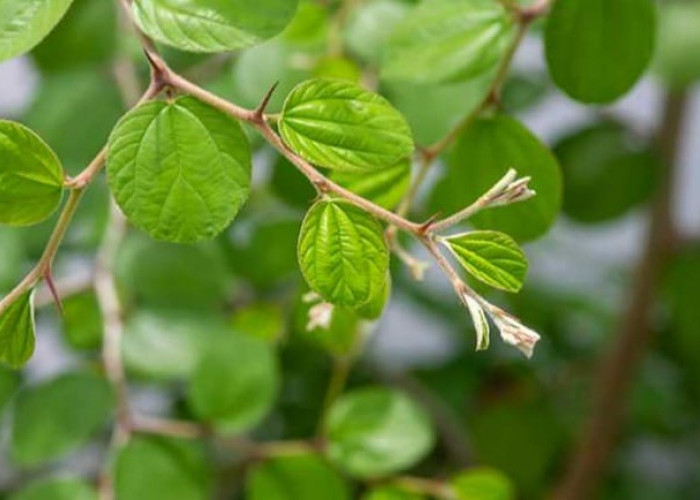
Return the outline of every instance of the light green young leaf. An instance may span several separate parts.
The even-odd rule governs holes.
[[[554,4],[548,20],[545,37],[546,55],[549,69],[555,83],[572,98],[585,103],[607,103],[613,101],[628,92],[640,78],[649,64],[653,54],[656,34],[656,7],[651,0],[559,0]]]
[[[457,500],[513,500],[515,497],[515,490],[509,479],[505,475],[498,471],[486,468],[475,468],[459,475],[452,480],[452,485],[456,493]]]
[[[131,438],[128,444],[121,449],[116,461],[114,481],[116,496],[119,500],[205,500],[211,497],[210,474],[202,451],[191,442],[160,438],[141,437],[137,436]]]
[[[515,241],[506,234],[494,231],[474,231],[444,238],[444,242],[460,263],[468,272],[481,281],[496,288],[515,293],[521,289],[527,272],[528,264],[525,254]]]
[[[154,39],[180,49],[193,52],[226,52],[255,45],[280,33],[291,21],[297,10],[298,0],[267,0],[245,1],[195,0],[135,0],[132,6],[133,14],[139,26]]]
[[[108,419],[113,403],[112,391],[106,380],[88,373],[67,373],[47,382],[26,389],[18,394],[14,410],[12,437],[12,457],[16,463],[29,466],[36,465],[61,456],[86,442]]]
[[[73,0],[0,0],[0,61],[12,58],[29,51],[51,32],[67,11]]]
[[[4,311],[0,311],[0,362],[16,369],[21,368],[31,357],[35,348],[35,332],[33,298],[33,291],[28,291],[7,307]]]
[[[341,397],[332,407],[325,427],[326,434],[329,444],[329,457],[338,465],[350,474],[359,478],[374,478],[389,475],[413,466],[428,454],[434,443],[434,432],[428,418],[423,409],[402,393],[378,387],[357,390]]]
[[[60,161],[44,141],[28,128],[18,123],[0,120],[0,223],[15,226],[22,226],[35,224],[49,217],[56,209],[61,199],[64,179]]]
[[[700,51],[700,3],[696,2],[664,2],[659,4],[659,34],[656,54],[653,66],[654,72],[670,85],[675,88],[682,88],[692,84],[700,78],[700,59],[697,55]]]
[[[397,25],[387,43],[381,77],[392,80],[404,80],[416,83],[444,83],[470,79],[493,69],[504,56],[514,35],[515,27],[514,18],[498,0],[433,0],[419,5]]]
[[[248,500],[347,500],[351,499],[348,484],[323,459],[315,455],[307,454],[274,458],[259,465],[252,470],[247,479],[246,487]]]
[[[336,170],[365,171],[391,167],[412,154],[414,146],[410,130],[403,116],[379,95],[365,90],[360,86],[346,81],[322,79],[314,79],[300,84],[287,97],[279,124],[280,133],[287,145],[306,160],[327,168]]]
[[[55,478],[45,479],[31,483],[10,496],[8,500],[97,500],[98,498],[96,491],[84,481],[78,479],[57,477]]]
[[[303,222],[299,239],[298,254],[301,271],[310,287],[327,301],[334,304],[354,308],[364,305],[372,298],[373,292],[386,278],[389,262],[389,254],[384,237],[381,224],[367,213],[346,201],[336,200],[323,200],[315,204],[308,212]]]
[[[332,171],[329,177],[333,181],[351,191],[385,208],[392,209],[402,200],[410,187],[411,179],[411,161],[406,158],[392,166],[363,173],[340,171]]]
[[[460,135],[448,158],[448,173],[436,187],[431,200],[431,211],[441,210],[445,213],[456,212],[474,202],[487,191],[512,168],[516,169],[519,175],[531,177],[530,187],[538,194],[534,198],[511,205],[484,210],[469,219],[471,224],[480,229],[490,229],[502,231],[519,241],[531,240],[542,235],[550,228],[557,216],[561,203],[561,173],[556,159],[543,143],[516,119],[503,115],[478,119]]]
[[[274,403],[279,387],[279,378],[277,362],[270,346],[264,340],[232,332],[212,343],[206,351],[192,374],[188,396],[188,401],[193,410],[201,419],[212,421],[225,432],[237,433],[248,430],[260,422],[266,415]]]
[[[221,112],[191,97],[182,97],[172,102],[154,101],[142,105],[129,113],[120,121],[110,137],[108,148],[107,170],[110,187],[119,205],[132,223],[156,239],[179,243],[191,243],[216,236],[232,221],[247,198],[250,187],[251,153],[249,143],[239,123]]]

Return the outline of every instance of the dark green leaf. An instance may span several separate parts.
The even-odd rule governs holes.
[[[260,0],[253,2],[206,0],[190,0],[186,2],[167,0],[135,0],[133,4],[133,13],[137,23],[149,35],[159,41],[183,50],[195,52],[225,52],[257,44],[278,34],[289,24],[296,12],[298,0]]]
[[[411,155],[413,151],[413,143],[410,130],[403,117],[382,97],[351,83],[337,80],[316,79],[300,84],[287,97],[279,124],[280,132],[287,145],[310,162],[335,170],[367,171],[394,165],[400,160]]]
[[[247,198],[250,187],[251,153],[247,138],[238,122],[219,111],[191,97],[182,97],[172,102],[154,101],[144,104],[127,114],[119,123],[110,137],[107,164],[110,187],[118,203],[130,221],[156,239],[179,243],[190,243],[214,237],[229,225]]]
[[[662,167],[658,157],[645,142],[621,125],[613,122],[603,122],[584,129],[564,138],[555,146],[554,150],[561,164],[564,175],[564,185],[563,208],[566,214],[579,222],[596,223],[616,218],[648,199],[654,190],[658,174]]]
[[[530,186],[538,194],[532,199],[507,206],[486,210],[469,219],[477,228],[499,230],[521,241],[537,238],[546,232],[554,222],[561,204],[561,174],[556,160],[549,150],[526,128],[519,121],[504,115],[478,119],[461,134],[449,157],[448,172],[433,192],[432,207],[435,211],[455,212],[474,202],[487,191],[512,168],[516,169],[519,175],[533,177]]]
[[[35,224],[49,217],[57,207],[61,199],[64,180],[60,161],[43,140],[28,128],[18,123],[0,120],[0,223],[16,226],[22,226]]]
[[[35,331],[33,301],[33,291],[28,291],[15,300],[4,310],[0,312],[0,362],[16,369],[21,368],[33,355],[35,347]]]
[[[329,445],[329,455],[332,460],[353,476],[360,478],[374,478],[392,474],[406,469],[416,464],[430,452],[434,442],[434,434],[429,420],[423,409],[406,396],[401,393],[384,388],[367,388],[352,392],[340,398],[332,407],[325,427]]]
[[[323,459],[314,455],[298,455],[271,459],[253,469],[248,478],[246,487],[248,500],[350,500],[350,495],[348,485]]]
[[[17,373],[3,367],[0,367],[0,412],[5,405],[15,393],[20,383],[20,379]]]
[[[100,346],[102,342],[103,330],[103,319],[98,301],[94,291],[89,291],[74,295],[63,300],[63,310],[64,332],[69,344],[75,348],[80,349],[94,349]]]
[[[367,303],[386,278],[389,261],[389,254],[383,234],[382,226],[370,215],[348,202],[337,200],[325,200],[317,203],[310,209],[305,218],[300,232],[298,252],[301,270],[310,287],[328,301],[334,304],[355,308]]]
[[[547,25],[545,40],[548,66],[555,83],[572,98],[587,103],[607,103],[613,101],[628,92],[645,72],[653,54],[656,30],[656,15],[654,3],[650,0],[559,0],[554,3]]]
[[[73,0],[0,0],[0,61],[16,57],[30,50],[46,37],[66,13]]]
[[[528,264],[526,256],[520,247],[508,235],[494,231],[475,231],[445,238],[446,244],[461,264],[468,272],[481,281],[496,288],[515,293],[521,289],[527,272]]]
[[[513,500],[515,497],[515,492],[511,483],[507,477],[501,473],[495,470],[484,468],[473,469],[459,475],[453,479],[452,483],[457,495],[457,500]]]
[[[31,483],[15,493],[10,498],[10,500],[98,500],[97,492],[90,486],[82,480],[69,478],[53,478],[51,479],[46,479]]]
[[[513,17],[500,2],[492,0],[473,0],[466,2],[459,0],[434,0],[422,3],[400,21],[389,38],[384,54],[382,74],[385,79],[410,81],[416,83],[442,83],[459,81],[476,77],[493,69],[505,55],[513,37],[515,25]]]
[[[225,432],[237,433],[248,430],[260,422],[271,409],[278,391],[279,381],[277,361],[269,345],[263,340],[232,332],[209,345],[192,375],[188,397],[189,404],[197,415],[204,420],[213,421]]]
[[[111,389],[106,380],[88,373],[68,373],[42,384],[27,388],[18,394],[14,410],[12,441],[12,457],[20,465],[35,465],[61,456],[84,444],[98,430],[104,425],[111,412],[113,401]]]
[[[210,473],[201,451],[191,443],[169,439],[140,437],[133,437],[126,446],[121,449],[115,464],[115,485],[116,495],[119,500],[206,500],[210,498]]]

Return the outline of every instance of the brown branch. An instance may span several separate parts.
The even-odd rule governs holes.
[[[649,227],[644,252],[637,266],[633,288],[626,308],[620,320],[619,332],[610,352],[605,355],[600,365],[593,388],[593,404],[591,413],[571,464],[554,495],[556,500],[581,500],[593,498],[606,466],[609,461],[625,418],[625,411],[629,393],[637,369],[643,358],[652,334],[652,311],[661,274],[674,249],[675,237],[672,215],[673,187],[678,159],[678,146],[681,138],[687,100],[686,93],[675,94],[671,93],[666,96],[663,119],[660,128],[658,142],[667,164],[663,177],[659,182],[650,216]]]

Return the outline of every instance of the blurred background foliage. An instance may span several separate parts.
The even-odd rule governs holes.
[[[696,83],[700,77],[700,2],[659,1],[659,31],[653,69],[622,106],[580,109],[567,102],[552,84],[542,61],[539,25],[529,37],[508,80],[502,101],[505,112],[541,127],[563,173],[563,210],[552,233],[526,247],[534,262],[531,276],[521,294],[494,296],[544,337],[530,362],[496,341],[489,352],[474,353],[474,333],[464,311],[435,270],[428,271],[427,286],[415,283],[401,263],[394,262],[392,302],[382,320],[367,324],[350,312],[336,311],[330,331],[305,329],[309,306],[302,298],[307,291],[297,267],[296,246],[300,221],[315,193],[289,164],[256,138],[255,191],[236,224],[214,241],[188,247],[155,242],[131,228],[119,246],[115,273],[124,308],[125,333],[123,350],[135,406],[145,412],[187,419],[203,418],[229,430],[255,427],[252,436],[265,441],[314,437],[333,364],[358,356],[349,378],[349,389],[382,383],[409,393],[435,425],[437,446],[413,473],[444,478],[467,466],[489,466],[508,475],[519,499],[546,498],[567,470],[599,390],[601,361],[615,352],[625,309],[639,284],[633,276],[643,264],[646,218],[664,172],[674,160],[682,166],[677,189],[697,201],[700,190]],[[0,498],[40,500],[47,481],[58,481],[66,499],[93,499],[83,482],[52,478],[56,472],[80,470],[93,478],[108,440],[111,397],[98,373],[103,320],[89,283],[91,263],[109,220],[108,192],[102,179],[90,187],[54,269],[60,288],[75,291],[65,301],[63,318],[51,307],[40,308],[38,354],[21,374],[0,368]],[[700,484],[700,235],[697,204],[677,197],[672,204],[685,225],[647,310],[625,313],[651,317],[641,324],[655,334],[649,338],[640,331],[638,342],[647,350],[633,371],[630,390],[619,394],[625,403],[624,422],[595,498],[647,500],[697,499]],[[299,82],[316,75],[360,81],[379,90],[408,118],[418,144],[428,145],[442,137],[481,101],[489,83],[477,79],[455,84],[396,85],[378,80],[377,69],[387,34],[416,2],[408,0],[365,0],[338,16],[339,2],[307,0],[286,32],[256,47],[233,54],[206,56],[164,50],[173,67],[234,102],[252,108],[270,86],[279,80],[269,111],[279,112],[285,95]],[[53,147],[70,173],[79,172],[96,153],[125,109],[115,79],[114,60],[133,59],[144,82],[148,71],[134,37],[121,33],[115,4],[107,0],[77,0],[56,30],[25,59],[0,66],[2,80],[19,64],[30,69],[31,99],[4,113],[29,125]],[[120,499],[158,499],[244,498],[242,460],[228,449],[197,442],[141,437],[131,441],[114,466],[126,479],[117,486]],[[506,152],[488,148],[475,128],[441,159],[420,196],[414,220],[462,207],[465,190],[484,191],[473,173]],[[307,477],[294,499],[345,498],[348,485],[325,471],[327,465],[310,455],[254,465],[248,480],[252,500],[288,499],[278,483]],[[27,229],[0,228],[0,292],[7,292],[38,258],[55,220]],[[667,90],[680,98],[686,114],[675,152],[663,140],[662,106],[648,103]],[[206,393],[227,377],[244,379],[230,399],[246,403],[237,420],[218,419],[232,409],[212,407]],[[510,220],[507,229],[524,241],[541,232],[540,228]],[[414,500],[412,496],[381,489],[370,500]],[[407,185],[394,185],[399,200]]]

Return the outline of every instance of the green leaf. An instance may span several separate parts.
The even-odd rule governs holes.
[[[9,497],[9,500],[98,500],[97,493],[93,488],[83,481],[78,479],[57,477],[33,482],[29,484]]]
[[[380,282],[372,281],[373,288],[370,299],[367,303],[357,309],[358,315],[365,319],[372,320],[378,319],[381,315],[390,299],[392,288],[391,274],[387,273],[385,280]]]
[[[172,439],[144,437],[137,436],[131,438],[128,444],[120,450],[115,466],[115,485],[116,497],[120,500],[205,500],[210,498],[211,474],[200,449],[191,443]]]
[[[546,55],[549,70],[556,84],[572,98],[585,103],[606,103],[614,101],[629,91],[641,77],[649,64],[654,50],[656,30],[656,17],[655,6],[652,0],[620,0],[613,2],[606,0],[560,0],[554,3],[547,25],[545,37]]]
[[[486,468],[478,468],[467,471],[453,479],[452,484],[457,496],[457,500],[513,500],[515,496],[514,488],[507,476],[498,471]]]
[[[35,224],[49,217],[56,209],[61,199],[64,180],[60,161],[43,140],[28,128],[18,123],[0,120],[0,223],[15,226],[23,226]]]
[[[247,500],[350,500],[350,494],[348,485],[324,460],[317,456],[308,454],[282,457],[271,459],[254,468],[249,474],[246,485]]]
[[[68,69],[82,67],[94,67],[98,65],[107,65],[115,53],[117,46],[117,5],[113,2],[108,2],[89,0],[75,0],[64,18],[52,32],[33,51],[32,55],[42,71],[49,72],[64,71]],[[84,42],[90,39],[90,43]]]
[[[690,85],[700,79],[700,60],[697,56],[700,51],[700,4],[696,2],[679,2],[663,2],[659,4],[659,33],[655,60],[653,66],[653,71],[674,88],[681,88]]]
[[[445,243],[460,263],[468,272],[481,281],[496,288],[515,293],[521,289],[527,272],[528,264],[525,254],[515,241],[507,235],[494,231],[474,231],[444,238]]]
[[[248,196],[250,186],[251,152],[247,138],[236,120],[209,106],[190,97],[181,97],[172,102],[154,101],[146,103],[129,113],[120,121],[110,137],[108,148],[107,169],[110,187],[118,203],[130,221],[156,239],[179,243],[192,243],[200,240],[213,238],[229,225]]]
[[[116,275],[118,284],[126,296],[138,304],[159,308],[166,308],[196,310],[220,310],[226,302],[230,286],[230,278],[223,253],[217,245],[211,242],[205,242],[194,245],[180,245],[154,241],[140,234],[128,237],[121,246],[117,262]]]
[[[298,254],[301,270],[309,286],[327,301],[339,305],[355,308],[367,303],[372,297],[376,286],[385,280],[389,262],[389,254],[384,237],[381,224],[370,215],[348,202],[337,200],[324,200],[316,203],[308,212],[303,222],[299,238]]]
[[[515,168],[521,177],[532,176],[530,187],[538,194],[532,199],[507,206],[484,210],[470,219],[471,223],[479,229],[492,229],[504,232],[520,241],[531,240],[544,234],[554,222],[561,204],[561,173],[556,160],[550,151],[526,128],[519,121],[504,115],[478,119],[460,135],[449,156],[447,173],[433,193],[431,206],[434,211],[455,212],[471,204],[491,188],[511,168]]]
[[[379,487],[369,492],[369,493],[362,497],[363,500],[425,500],[425,497],[417,494],[407,492],[395,487]]]
[[[237,309],[231,319],[230,324],[234,330],[243,334],[260,339],[273,344],[279,341],[284,334],[286,329],[284,311],[281,306],[273,303],[260,302],[248,305]]]
[[[587,223],[597,223],[613,219],[620,216],[649,199],[654,191],[659,173],[663,167],[658,156],[645,140],[641,140],[623,125],[613,122],[600,122],[563,138],[555,147],[554,151],[562,166],[564,182],[563,211],[570,217],[577,221]]]
[[[290,23],[296,12],[298,0],[259,0],[254,2],[246,1],[191,0],[183,1],[173,0],[135,0],[133,4],[133,14],[138,25],[152,38],[182,50],[196,52],[226,52],[255,45],[278,34]]]
[[[348,50],[364,62],[377,66],[381,63],[387,40],[397,23],[401,21],[411,9],[407,4],[399,0],[372,0],[361,4],[353,9],[345,26],[344,39]]]
[[[46,37],[66,13],[73,0],[0,0],[0,62],[20,55],[30,50]]]
[[[332,407],[325,428],[329,446],[328,451],[331,459],[350,474],[359,478],[374,478],[389,475],[406,469],[416,464],[430,452],[434,443],[434,433],[430,422],[423,409],[402,393],[378,387],[357,390],[341,397]]]
[[[671,309],[671,316],[674,327],[670,332],[669,339],[673,352],[683,363],[683,369],[694,375],[696,381],[700,375],[700,337],[698,333],[698,325],[700,325],[700,309],[697,305],[697,284],[700,279],[700,248],[695,246],[682,251],[673,261],[668,274],[667,283],[668,296]]]
[[[505,55],[512,41],[515,30],[514,18],[499,1],[491,0],[434,0],[421,3],[398,24],[389,38],[384,54],[382,77],[391,80],[403,80],[415,83],[445,83],[470,79],[494,69]]]
[[[389,167],[412,154],[414,148],[410,130],[404,118],[381,96],[365,90],[359,86],[345,81],[321,79],[315,79],[300,84],[290,93],[285,102],[279,124],[280,133],[288,146],[308,161],[330,169],[364,171]]]
[[[233,333],[214,341],[205,352],[192,375],[188,396],[188,401],[193,410],[201,419],[212,421],[225,432],[236,433],[248,430],[260,422],[272,408],[278,392],[279,380],[277,361],[269,345],[264,340]]]
[[[103,319],[100,307],[95,292],[91,290],[70,296],[63,300],[63,314],[64,330],[67,341],[73,347],[77,349],[94,349],[100,346],[102,342],[103,332]]]
[[[129,373],[142,377],[161,381],[186,379],[190,377],[201,357],[211,343],[217,339],[231,334],[231,330],[219,315],[203,311],[186,311],[174,309],[148,309],[138,311],[126,321],[123,345],[124,361]]]
[[[0,365],[0,412],[5,405],[13,396],[15,394],[20,383],[20,379],[17,372],[5,368]]]
[[[0,361],[14,369],[21,368],[33,355],[35,347],[35,331],[33,297],[33,291],[27,291],[0,313]]]
[[[411,160],[403,159],[394,165],[386,168],[377,169],[366,173],[339,171],[331,171],[330,179],[345,188],[387,209],[392,209],[399,204],[409,190],[411,181]]]
[[[67,373],[49,381],[25,389],[18,394],[14,410],[12,437],[12,456],[16,463],[29,466],[36,465],[61,456],[84,444],[105,424],[112,410],[113,400],[111,389],[106,380],[88,373]]]
[[[327,351],[334,356],[346,356],[354,351],[357,346],[357,340],[361,327],[361,320],[357,312],[347,308],[334,306],[328,327],[324,328],[320,326],[308,329],[310,308],[316,305],[300,300],[295,311],[294,322],[295,331],[299,337],[305,339]]]

